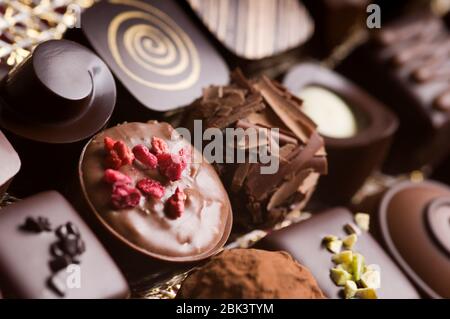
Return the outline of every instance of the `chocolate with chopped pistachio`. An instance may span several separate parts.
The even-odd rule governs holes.
[[[361,231],[351,251],[343,245],[337,254],[330,253],[325,244],[334,240],[343,240],[350,234],[342,227],[353,222],[354,217],[346,208],[335,208],[320,212],[315,212],[310,219],[273,232],[257,243],[255,247],[275,251],[285,251],[291,254],[297,261],[310,269],[327,298],[364,298],[395,299],[410,299],[419,298],[418,292],[387,254],[368,232]],[[359,274],[359,279],[354,278],[355,273]],[[377,265],[372,264],[364,265],[368,263],[376,263]]]

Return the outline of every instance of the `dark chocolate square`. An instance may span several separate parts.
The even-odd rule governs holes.
[[[288,252],[300,263],[307,267],[312,273],[325,295],[330,298],[341,298],[342,287],[336,286],[330,277],[330,270],[333,266],[332,255],[322,244],[323,236],[332,235],[345,237],[344,225],[353,222],[353,215],[346,208],[335,208],[314,215],[308,220],[274,232],[257,243],[258,247],[269,250],[276,251],[280,250]],[[353,250],[363,255],[367,264],[376,264],[380,266],[381,272],[381,287],[377,292],[379,299],[402,299],[419,298],[418,293],[405,276],[368,232],[362,232]]]
[[[17,174],[21,166],[21,162],[18,155],[4,135],[0,130],[0,199],[7,187],[12,178]]]
[[[128,285],[116,265],[92,232],[68,202],[58,192],[46,192],[34,196],[9,206],[0,211],[0,288],[7,297],[34,299],[62,297],[48,284],[54,274],[50,266],[58,266],[52,260],[51,245],[59,240],[54,230],[60,225],[70,222],[78,228],[85,245],[85,251],[72,262],[79,263],[80,288],[68,288],[67,280],[71,274],[75,274],[75,270],[63,269],[58,272],[59,284],[64,284],[66,292],[64,298],[100,298],[125,298],[129,295]],[[52,231],[32,231],[23,229],[24,221],[30,217],[36,219],[40,217],[47,218],[51,223]]]
[[[136,99],[143,105],[152,110],[161,111],[166,111],[187,105],[200,95],[202,88],[212,84],[222,85],[228,82],[228,69],[223,60],[177,3],[172,0],[159,1],[149,0],[142,1],[132,0],[109,0],[100,2],[84,12],[81,19],[82,31],[92,46],[112,70],[115,75]]]

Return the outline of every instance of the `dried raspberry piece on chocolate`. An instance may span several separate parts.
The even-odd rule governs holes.
[[[113,187],[111,198],[112,205],[117,209],[121,209],[130,208],[136,207],[139,203],[141,198],[141,194],[138,189],[125,184],[116,183]]]
[[[137,184],[137,188],[143,193],[152,197],[157,198],[159,199],[163,197],[165,191],[163,186],[157,181],[149,178],[147,178],[140,180]]]
[[[122,141],[115,141],[108,137],[104,138],[105,144],[105,148],[108,153],[106,159],[106,167],[112,168],[117,170],[122,166],[132,164],[134,160],[134,156],[126,144]],[[110,149],[111,145],[113,147]]]
[[[156,156],[150,152],[150,150],[144,145],[140,144],[135,146],[132,151],[136,159],[138,160],[147,167],[152,168],[152,169],[156,168],[158,164],[158,160]]]
[[[184,212],[185,206],[185,201],[187,197],[183,190],[181,190],[178,186],[174,194],[170,197],[166,203],[165,210],[166,215],[168,218],[175,219],[181,217],[182,213]]]
[[[133,154],[126,144],[122,141],[117,141],[114,145],[114,146],[113,150],[116,151],[122,161],[122,165],[128,165],[132,164],[134,160],[134,156]]]
[[[122,161],[118,154],[114,150],[110,150],[108,154],[105,161],[106,167],[107,167],[118,170],[122,165]]]
[[[163,139],[156,137],[152,137],[151,144],[152,145],[151,152],[156,155],[158,155],[169,152],[169,149],[167,144]]]
[[[105,150],[110,151],[113,149],[116,142],[115,140],[109,137],[106,137],[104,138]]]
[[[183,171],[186,168],[187,164],[184,160],[184,158],[177,154],[172,154],[164,153],[157,156],[158,157],[158,161],[160,173],[166,177],[171,181],[176,181],[180,179]]]
[[[132,182],[130,177],[124,174],[119,171],[112,169],[107,169],[105,172],[104,176],[104,180],[108,183],[113,184],[118,183],[127,184],[131,184]]]

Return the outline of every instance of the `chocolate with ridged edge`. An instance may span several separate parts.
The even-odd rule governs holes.
[[[64,298],[96,298],[100,299],[109,298],[126,298],[129,294],[128,286],[124,278],[111,258],[90,229],[79,216],[69,203],[58,193],[53,191],[39,194],[16,203],[2,209],[0,216],[0,288],[5,298],[23,298],[27,299],[60,298],[64,292]],[[57,272],[58,278],[54,278],[49,262],[50,258],[50,246],[59,239],[54,232],[43,232],[39,233],[26,231],[20,227],[28,216],[35,219],[39,217],[47,218],[54,226],[70,222],[77,226],[83,240],[86,244],[86,251],[79,257],[80,263],[76,266],[79,267],[80,288],[70,287],[65,280],[72,274],[76,275],[73,269],[61,270]],[[49,280],[58,285],[58,291],[47,284]],[[77,283],[73,276],[71,283]]]
[[[170,182],[156,169],[145,168],[136,161],[130,165],[122,166],[119,171],[131,178],[131,186],[135,188],[136,182],[144,178],[150,178],[160,182],[164,189],[165,195],[161,198],[153,198],[146,195],[135,208],[115,209],[111,203],[111,186],[104,181],[106,151],[105,150],[104,138],[109,137],[117,141],[122,141],[131,149],[139,143],[151,148],[152,137],[157,137],[166,142],[171,153],[175,153],[182,149],[187,151],[194,150],[187,140],[183,139],[169,124],[154,122],[144,123],[126,123],[110,128],[95,136],[86,146],[81,156],[79,166],[79,177],[83,199],[88,205],[89,215],[94,216],[102,229],[108,233],[111,239],[125,247],[127,251],[141,257],[146,262],[155,265],[160,261],[174,264],[192,262],[202,260],[218,252],[227,240],[231,230],[232,218],[231,206],[227,195],[219,178],[211,165],[204,160],[200,164],[189,160],[180,180]],[[179,186],[187,196],[184,210],[179,218],[173,219],[165,214],[165,204]],[[200,154],[196,153],[193,158],[201,158]]]
[[[342,287],[336,286],[330,277],[330,270],[333,266],[332,255],[323,244],[323,238],[328,235],[333,235],[343,238],[348,235],[344,230],[345,225],[353,222],[353,215],[345,208],[335,208],[313,214],[311,218],[303,222],[289,226],[283,229],[273,232],[256,244],[257,248],[277,251],[281,250],[290,253],[297,261],[310,269],[319,286],[328,298],[342,298]],[[377,290],[377,294],[380,299],[412,299],[419,298],[419,295],[407,278],[370,234],[362,231],[353,250],[364,256],[366,264],[375,264],[380,267],[381,277],[381,288]]]
[[[450,152],[450,145],[447,141],[450,133],[450,99],[449,70],[450,35],[443,22],[440,18],[426,12],[409,15],[401,18],[373,33],[371,40],[348,57],[338,69],[362,85],[371,93],[382,101],[398,115],[400,123],[399,131],[395,139],[384,169],[389,173],[404,173],[427,165],[434,166],[443,160]]]
[[[15,176],[20,169],[21,163],[19,156],[1,131],[0,132],[0,199],[2,198],[14,176]]]
[[[244,163],[237,164],[219,163],[216,167],[230,194],[237,224],[247,227],[269,227],[281,221],[290,211],[302,209],[307,203],[315,188],[319,176],[327,173],[327,163],[323,140],[318,133],[315,125],[301,110],[301,102],[277,82],[271,80],[264,76],[251,81],[247,80],[240,71],[237,70],[231,74],[231,85],[222,87],[212,86],[205,88],[203,97],[198,99],[190,106],[185,119],[186,126],[192,129],[194,120],[203,120],[203,129],[212,128],[240,128],[245,130],[251,128],[266,130],[270,128],[279,128],[277,149],[279,154],[272,154],[280,160],[278,170],[272,174],[260,174],[261,163],[250,163],[248,155]]]
[[[331,204],[347,204],[373,171],[380,168],[387,153],[398,125],[396,117],[380,102],[351,82],[338,74],[315,63],[304,63],[298,65],[288,72],[284,79],[283,84],[292,92],[298,92],[310,86],[317,86],[335,93],[346,102],[355,117],[357,129],[355,135],[343,138],[338,138],[323,136],[327,150],[329,166],[329,174],[321,179],[317,191],[317,196],[324,202]],[[320,102],[313,107],[321,108]]]
[[[218,1],[212,0],[188,0],[186,7],[192,11],[194,18],[198,18],[199,22],[204,25],[205,31],[210,33],[210,35],[231,66],[241,68],[248,74],[258,74],[262,72],[280,73],[298,60],[303,52],[305,45],[311,37],[314,31],[314,23],[308,11],[299,0],[279,0],[263,1],[241,0],[237,1],[231,0]]]

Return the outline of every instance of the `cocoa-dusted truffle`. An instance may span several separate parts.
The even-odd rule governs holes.
[[[212,258],[208,264],[190,274],[183,283],[177,297],[182,299],[197,298],[229,298],[256,299],[279,298],[319,299],[324,297],[314,278],[308,269],[294,261],[290,255],[285,252],[271,252],[253,249],[233,249],[226,250],[219,255]]]
[[[231,84],[225,87],[211,86],[205,89],[203,97],[198,99],[192,104],[186,120],[186,125],[192,129],[196,119],[202,119],[202,129],[214,128],[223,129],[233,128],[266,130],[272,128],[279,129],[276,137],[275,147],[271,144],[270,153],[278,159],[279,167],[274,174],[262,174],[260,169],[263,165],[260,161],[253,163],[246,158],[245,163],[215,165],[231,196],[235,219],[239,224],[247,226],[269,227],[281,221],[290,211],[302,209],[312,194],[320,175],[327,173],[327,163],[323,140],[317,131],[315,123],[301,111],[302,101],[291,94],[280,84],[264,76],[251,81],[247,80],[239,70],[231,73]],[[271,152],[276,149],[280,152]],[[252,148],[248,145],[247,150]]]

